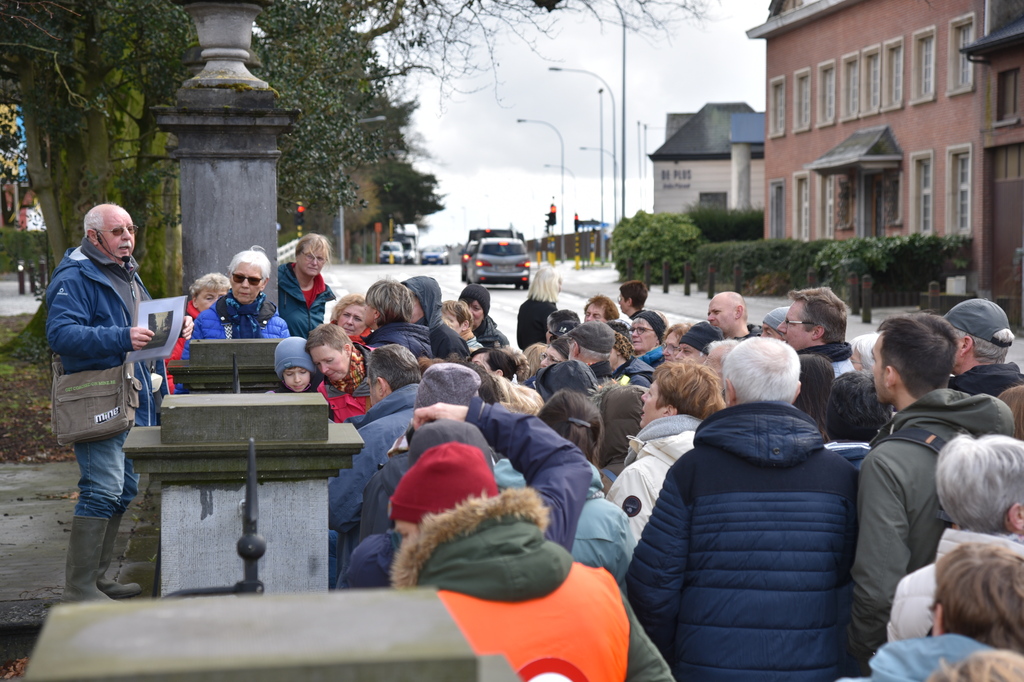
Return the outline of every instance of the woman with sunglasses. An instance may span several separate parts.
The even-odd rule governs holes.
[[[227,272],[231,287],[227,294],[201,313],[196,320],[192,339],[237,339],[286,338],[290,336],[287,323],[280,316],[274,303],[267,300],[264,291],[269,281],[271,265],[263,249],[255,245],[250,249],[234,255]],[[186,344],[182,359],[190,358],[190,344]]]
[[[278,291],[279,313],[287,324],[292,336],[308,337],[309,331],[324,322],[325,309],[328,302],[336,299],[334,292],[327,286],[321,273],[324,266],[330,262],[330,244],[324,236],[314,233],[303,236],[298,242],[295,251],[295,263],[281,263],[278,269]]]

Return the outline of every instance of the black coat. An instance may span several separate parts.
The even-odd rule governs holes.
[[[549,315],[557,310],[557,306],[553,303],[541,301],[534,299],[527,299],[521,306],[518,313],[517,330],[517,343],[520,349],[524,350],[529,346],[535,343],[546,343],[547,319]]]

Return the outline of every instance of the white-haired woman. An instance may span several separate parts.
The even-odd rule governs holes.
[[[532,279],[526,300],[519,308],[517,330],[517,344],[522,350],[535,343],[547,343],[547,317],[558,309],[556,303],[561,289],[562,277],[555,269],[549,266],[542,266]]]
[[[271,264],[262,248],[255,246],[235,255],[228,269],[228,276],[231,286],[227,294],[201,313],[196,320],[192,339],[230,339],[285,338],[290,336],[287,324],[278,314],[276,306],[266,299],[264,292],[270,278]],[[189,344],[182,355],[183,360],[189,358]]]

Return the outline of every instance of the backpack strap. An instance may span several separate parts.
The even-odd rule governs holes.
[[[938,454],[948,441],[925,429],[912,427],[899,430],[880,439],[876,444],[876,446],[888,441],[899,441],[912,442],[928,448]],[[936,516],[949,527],[954,523],[953,519],[940,506]]]
[[[600,473],[607,477],[610,481],[614,483],[617,478],[617,475],[613,473],[610,469],[605,468],[600,470]]]

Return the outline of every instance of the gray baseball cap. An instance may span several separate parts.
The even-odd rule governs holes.
[[[953,307],[944,317],[955,328],[966,333],[1004,348],[1011,346],[1013,341],[997,340],[996,335],[1000,331],[1009,330],[1009,324],[1007,316],[1003,309],[993,302],[985,299],[976,298],[964,301]]]

